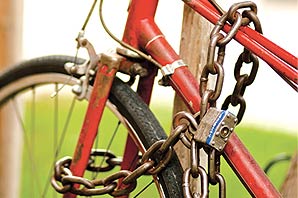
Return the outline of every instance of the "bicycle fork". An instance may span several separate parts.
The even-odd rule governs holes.
[[[75,176],[83,176],[86,167],[88,162],[90,153],[95,139],[97,134],[99,124],[102,117],[105,105],[109,95],[113,80],[117,71],[118,71],[121,60],[121,57],[114,56],[105,54],[101,54],[100,62],[98,64],[98,70],[97,70],[92,92],[90,97],[88,106],[87,110],[81,130],[81,131],[72,160],[70,167],[70,169]],[[67,198],[74,198],[77,196],[71,193],[67,193],[62,197]]]

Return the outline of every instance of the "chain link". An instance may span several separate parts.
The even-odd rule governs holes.
[[[215,149],[210,149],[208,155],[208,166],[209,182],[210,184],[215,185],[218,183],[217,177],[217,173],[218,175],[220,171],[220,156]]]
[[[189,168],[184,171],[183,178],[183,182],[182,186],[183,190],[183,194],[185,198],[207,198],[208,196],[208,176],[205,170],[202,166],[198,166],[198,171],[201,181],[201,193],[196,192],[192,193],[191,190],[190,178],[192,177],[191,172],[191,168]]]
[[[224,178],[221,174],[217,173],[216,176],[217,181],[219,184],[219,198],[226,198],[226,183]]]
[[[96,172],[104,172],[112,170],[115,166],[117,166],[121,165],[122,160],[121,158],[117,158],[111,151],[107,151],[103,149],[93,149],[91,152],[89,159],[89,162],[86,169],[89,171]],[[105,159],[105,160],[101,162],[106,162],[107,165],[106,166],[102,166],[102,164],[98,165],[95,164],[96,158],[98,158],[101,157]]]

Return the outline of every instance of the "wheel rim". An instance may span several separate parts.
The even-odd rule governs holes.
[[[62,84],[66,83],[69,85],[73,85],[77,83],[77,79],[66,75],[55,73],[49,73],[47,74],[43,74],[33,75],[14,82],[2,89],[0,93],[0,101],[6,100],[6,103],[18,107],[13,110],[16,118],[21,123],[18,127],[22,129],[22,134],[24,141],[24,150],[29,150],[23,152],[24,158],[27,154],[27,161],[32,162],[36,155],[45,156],[44,152],[36,153],[36,144],[38,145],[40,137],[34,137],[29,140],[34,142],[29,144],[28,132],[28,128],[32,128],[33,134],[40,130],[38,125],[42,124],[34,120],[39,117],[38,107],[42,107],[44,112],[46,110],[43,104],[37,104],[38,100],[37,97],[46,97],[54,103],[50,109],[54,111],[52,115],[55,117],[53,121],[53,128],[50,130],[54,131],[53,140],[54,147],[62,147],[61,143],[60,143],[63,138],[70,138],[68,137],[63,137],[64,131],[72,129],[66,129],[70,123],[74,123],[67,115],[63,119],[65,120],[61,123],[58,112],[60,104],[59,100],[64,92],[71,92],[69,87],[65,87],[60,90]],[[46,172],[46,176],[42,176],[36,175],[35,170],[40,167],[39,162],[34,162],[33,165],[28,166],[24,164],[25,168],[21,170],[22,174],[21,175],[22,178],[26,178],[29,176],[23,175],[30,172],[35,174],[33,177],[39,180],[39,178],[49,178],[53,169],[53,162],[46,162],[51,165],[41,172]],[[30,185],[20,187],[23,189],[37,189],[45,197],[51,197],[52,195],[51,188],[49,182],[40,185],[30,181],[25,181],[22,183],[30,183]],[[129,128],[132,133],[133,138],[137,139],[135,132],[131,129],[130,125],[120,114],[114,105],[108,102],[107,105],[111,111],[120,121],[122,127]],[[25,90],[29,90],[30,94],[23,95],[22,98],[15,96],[14,99],[7,101],[7,97],[15,94],[15,90],[23,94]],[[52,148],[51,161],[56,161],[59,157],[60,151]],[[43,197],[39,195],[36,195],[32,192],[28,191],[28,196],[21,193],[25,197]],[[69,106],[69,110],[72,112],[75,104],[74,96]],[[57,96],[53,98],[48,97],[54,92],[59,92]],[[76,140],[73,136],[68,142],[76,142]],[[51,86],[45,84],[52,83],[54,78],[55,80],[54,84]],[[35,85],[46,85],[46,89],[39,86]],[[68,154],[68,155],[72,155],[72,148]],[[42,162],[46,161],[46,159],[38,159]],[[28,109],[32,111],[31,113],[27,113]],[[71,127],[78,129],[76,125]],[[43,126],[44,130],[49,127]],[[147,180],[143,185],[147,185]],[[33,101],[28,102],[29,98]],[[84,115],[84,111],[80,113]],[[105,131],[109,129],[101,129]],[[25,108],[20,108],[21,105]],[[72,94],[68,94],[69,97]],[[102,134],[99,130],[99,134]],[[144,148],[140,149],[144,151]],[[87,94],[87,99],[89,95]]]

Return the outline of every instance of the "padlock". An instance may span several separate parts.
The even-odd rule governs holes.
[[[230,112],[226,110],[222,110],[212,107],[208,109],[208,110],[199,123],[197,131],[195,133],[194,138],[197,142],[208,145],[209,146],[217,150],[218,151],[222,151],[224,148],[226,144],[238,121],[237,117]]]

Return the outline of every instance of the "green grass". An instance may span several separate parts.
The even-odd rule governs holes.
[[[297,149],[297,134],[290,134],[282,131],[270,130],[264,130],[260,127],[256,126],[247,126],[244,124],[236,128],[237,134],[263,169],[276,155],[283,153],[291,156]],[[52,127],[52,122],[47,118],[54,115],[49,113],[54,107],[45,105],[46,100],[37,105],[41,107],[42,111],[38,112],[39,121],[36,124],[36,131],[41,131],[41,133],[37,135],[35,141],[43,148],[35,151],[38,158],[38,163],[43,164],[48,163],[47,160],[53,156],[53,150],[48,143],[53,139],[52,132],[54,130]],[[79,116],[72,118],[69,130],[71,134],[66,137],[67,142],[64,146],[65,153],[58,156],[71,155],[77,139],[77,133],[81,127],[81,123],[85,113],[86,103],[76,108],[75,113]],[[222,158],[222,169],[221,171],[226,180],[227,186],[227,197],[249,197],[235,175]],[[152,109],[156,114],[160,122],[167,132],[169,132],[171,127],[171,123],[172,109],[163,107],[159,105],[153,105]],[[281,162],[272,168],[269,173],[269,176],[275,186],[279,188],[286,174],[289,162]],[[71,103],[60,103],[60,107],[62,107],[63,111],[59,116],[59,129],[63,128],[63,124],[66,119],[66,113]],[[26,175],[30,169],[34,171],[34,167],[27,167],[25,166],[23,170],[23,179],[26,183],[30,183]],[[109,125],[113,125],[115,124],[110,124],[100,129],[100,134],[112,134]],[[210,187],[211,191],[210,197],[218,197],[217,192],[217,187]],[[111,117],[108,112],[104,118],[109,124],[114,122],[109,118]],[[126,138],[121,134],[115,138],[121,143]],[[30,126],[30,115],[26,114],[26,125]],[[117,153],[120,147],[122,147],[124,143],[123,144],[119,144],[113,149]],[[42,171],[47,176],[49,167]],[[46,150],[51,150],[51,153],[45,154]],[[105,145],[109,141],[100,141]],[[24,157],[25,161],[30,161],[30,159]],[[30,195],[25,195],[21,197],[30,197]],[[26,189],[31,187],[25,186],[22,187]],[[26,106],[30,109],[30,103]],[[25,148],[23,152],[27,152]]]

